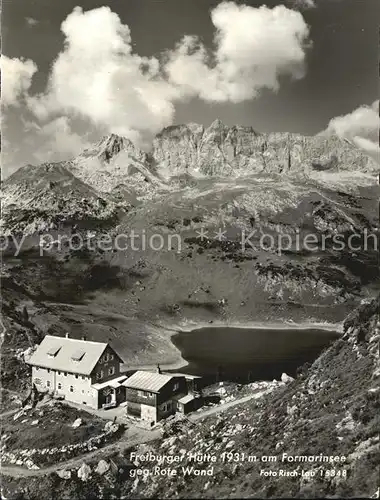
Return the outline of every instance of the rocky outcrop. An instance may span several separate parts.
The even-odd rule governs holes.
[[[153,155],[158,170],[167,176],[180,175],[186,173],[211,176],[247,175],[260,172],[279,174],[306,173],[314,170],[319,171],[327,170],[332,171],[345,170],[369,172],[379,168],[376,163],[349,143],[334,136],[302,136],[297,134],[283,133],[260,134],[249,127],[238,126],[228,127],[219,120],[215,120],[206,130],[202,125],[193,124],[168,127],[156,136],[153,145]]]

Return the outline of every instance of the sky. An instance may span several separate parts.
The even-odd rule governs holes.
[[[261,132],[287,131],[310,135],[325,131],[346,137],[373,155],[378,149],[378,23],[380,8],[379,0],[296,0],[270,1],[250,0],[230,2],[211,0],[111,0],[107,2],[94,0],[4,0],[2,18],[3,57],[2,62],[2,146],[3,178],[24,164],[67,159],[79,153],[104,134],[115,133],[127,136],[143,148],[149,148],[153,137],[164,127],[174,124],[196,122],[207,126],[218,118],[228,125],[238,124],[249,125]]]

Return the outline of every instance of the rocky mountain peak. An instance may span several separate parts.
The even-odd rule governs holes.
[[[226,126],[219,118],[213,121],[209,127],[208,130],[222,130],[227,127]]]
[[[77,158],[81,160],[90,158],[93,159],[98,159],[103,164],[108,164],[122,153],[126,153],[129,156],[145,160],[146,154],[134,145],[134,143],[128,138],[113,133],[104,136],[93,146],[83,151]]]
[[[112,158],[123,150],[127,149],[134,148],[133,143],[128,139],[113,133],[103,137],[96,146],[96,148],[99,151],[97,155],[100,159],[108,163]]]

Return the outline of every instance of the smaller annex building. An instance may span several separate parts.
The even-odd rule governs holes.
[[[60,396],[69,401],[89,406],[96,409],[107,406],[116,405],[125,400],[125,391],[121,384],[127,377],[120,374],[120,366],[124,361],[108,343],[96,342],[80,339],[47,335],[27,362],[32,368],[32,382],[39,392],[48,392],[56,396]]]
[[[151,426],[155,425],[158,421],[171,415],[178,411],[178,400],[182,397],[186,396],[188,391],[187,386],[187,382],[185,376],[175,376],[158,372],[141,371],[137,371],[121,384],[125,388],[126,408],[127,414],[140,419]]]

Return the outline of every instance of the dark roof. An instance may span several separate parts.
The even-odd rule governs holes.
[[[137,389],[156,393],[170,381],[174,377],[169,375],[152,372],[144,371],[137,371],[122,384],[124,386],[128,388]]]

